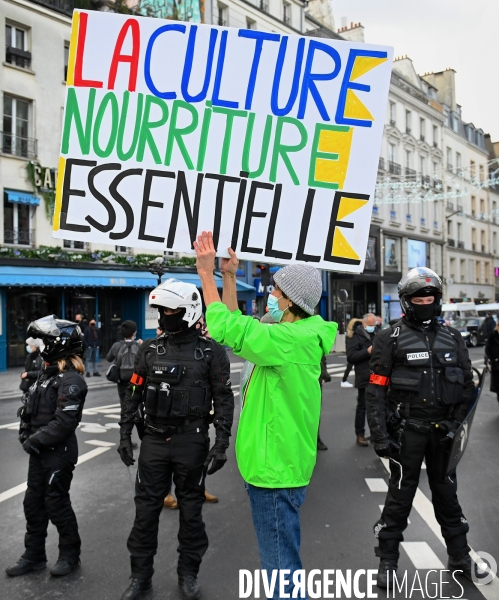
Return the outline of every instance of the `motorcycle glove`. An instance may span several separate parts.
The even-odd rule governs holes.
[[[40,455],[41,446],[37,441],[37,440],[32,437],[28,437],[24,442],[23,444],[23,448],[27,453],[31,455],[36,456]]]
[[[227,457],[225,452],[227,447],[228,447],[227,443],[217,438],[213,446],[210,450],[205,461],[204,466],[209,468],[206,474],[210,475],[221,469],[227,461]]]
[[[133,456],[133,451],[132,447],[131,436],[124,436],[120,438],[120,443],[117,451],[120,455],[120,457],[124,464],[128,467],[135,463]]]

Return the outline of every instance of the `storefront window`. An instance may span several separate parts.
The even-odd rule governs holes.
[[[376,245],[376,241],[377,241],[375,237],[369,237],[367,246],[366,255],[365,267],[363,268],[367,271],[377,271]]]
[[[384,237],[384,261],[385,271],[401,271],[401,247],[400,238],[394,237],[395,238],[388,237]]]
[[[426,242],[418,240],[414,240],[408,239],[407,242],[408,266],[409,269],[420,267],[427,267],[427,253]]]

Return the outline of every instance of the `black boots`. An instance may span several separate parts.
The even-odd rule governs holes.
[[[65,559],[59,558],[54,566],[50,570],[50,575],[57,577],[64,576],[70,573],[74,569],[80,566],[80,562],[79,560],[75,563],[70,563]]]
[[[385,589],[389,586],[393,589],[393,575],[397,570],[398,566],[397,561],[393,560],[385,559],[381,559],[378,571],[376,583],[377,587]]]
[[[178,580],[179,589],[183,600],[200,600],[201,594],[199,585],[197,581],[197,577],[193,575],[179,575]]]
[[[449,556],[447,567],[448,570],[455,573],[457,577],[465,577],[471,581],[476,581],[488,577],[488,573],[479,569],[478,565],[474,562],[468,554],[467,554],[459,558]]]
[[[121,600],[137,600],[142,597],[148,592],[152,590],[152,580],[150,579],[144,580],[135,578],[131,578],[131,582],[129,586],[122,595]]]
[[[30,571],[44,569],[46,566],[46,561],[33,561],[26,559],[22,557],[18,561],[14,566],[6,569],[7,576],[14,577],[19,576],[24,574]]]

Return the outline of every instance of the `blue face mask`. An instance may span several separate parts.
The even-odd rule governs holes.
[[[27,345],[26,348],[27,352],[30,353],[31,353],[31,349],[30,345]]]
[[[375,329],[375,326],[365,326],[366,331],[369,333],[374,333]]]
[[[276,322],[280,322],[282,319],[285,311],[279,310],[278,300],[281,298],[277,298],[273,295],[269,295],[267,301],[267,306],[269,310],[269,313]]]

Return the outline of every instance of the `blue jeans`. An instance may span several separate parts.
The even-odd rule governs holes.
[[[245,482],[245,486],[249,496],[251,506],[253,521],[257,538],[262,568],[267,570],[267,576],[270,582],[272,570],[287,569],[292,572],[285,578],[291,582],[286,587],[285,592],[291,594],[294,588],[292,578],[294,571],[302,569],[302,562],[299,554],[301,537],[300,532],[300,508],[305,499],[307,486],[295,488],[263,488],[254,486]],[[272,599],[279,599],[279,578],[278,576]]]
[[[86,372],[89,373],[93,374],[93,373],[97,372],[96,361],[98,348],[89,346],[86,349]],[[90,363],[93,363],[93,370],[90,369]]]

